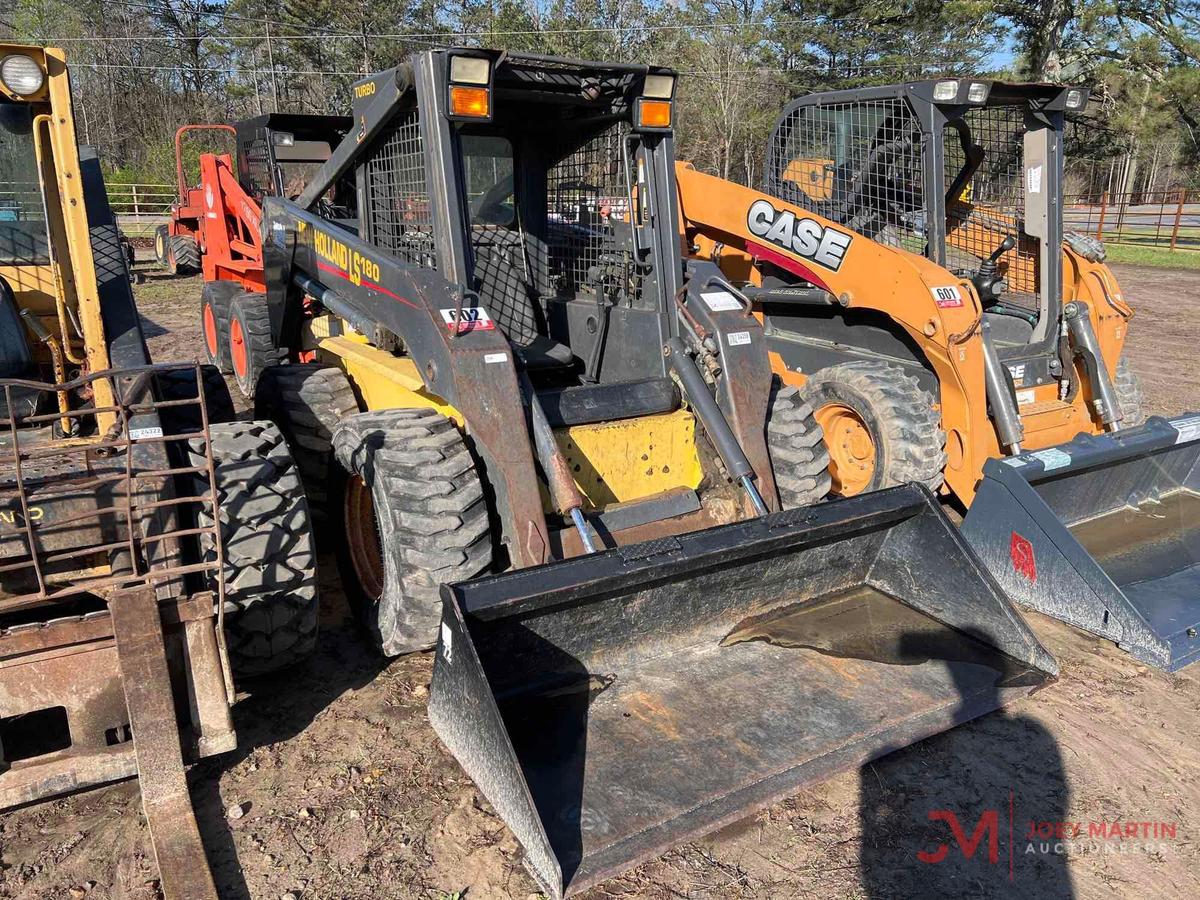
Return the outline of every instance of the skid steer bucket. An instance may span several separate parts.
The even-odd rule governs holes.
[[[1037,688],[1056,672],[1056,665],[923,487],[910,485],[443,588],[444,610],[428,710],[434,728],[524,846],[529,867],[551,897],[569,896],[686,840],[745,816],[811,783],[952,727]]]
[[[1025,606],[1106,638],[1143,661],[1173,672],[1200,656],[1200,418],[1191,415],[1171,420],[1155,417],[1137,429],[1099,436],[1084,435],[1057,447],[985,463],[983,480],[963,526],[963,534],[1011,597]]]

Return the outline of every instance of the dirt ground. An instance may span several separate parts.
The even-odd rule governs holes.
[[[1037,616],[1033,627],[1062,664],[1060,681],[1026,700],[826,782],[701,841],[689,844],[585,894],[586,898],[996,897],[1200,897],[1200,671],[1170,676],[1142,666],[1106,643]],[[234,712],[241,748],[191,769],[190,780],[202,830],[223,897],[297,900],[315,898],[528,898],[540,895],[523,868],[515,840],[438,741],[424,715],[432,661],[429,653],[387,662],[374,655],[348,619],[330,558],[323,556],[323,643],[312,662],[241,697]],[[126,783],[0,816],[0,897],[153,898],[159,893],[136,783]],[[1130,337],[1130,354],[1154,413],[1200,407],[1200,311],[1200,273],[1124,268],[1117,275],[1139,312]],[[198,282],[152,278],[137,290],[157,359],[195,355]],[[1082,838],[1026,840],[1030,822],[1080,827]],[[941,810],[955,813],[967,846],[978,822],[986,826],[976,853],[967,861]],[[942,862],[922,862],[916,853],[936,851],[940,843],[949,847]],[[997,855],[991,855],[989,823],[997,834]],[[1088,837],[1098,825],[1106,837]]]

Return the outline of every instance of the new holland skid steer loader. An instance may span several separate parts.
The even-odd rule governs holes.
[[[575,893],[675,844],[744,815],[811,782],[976,716],[1040,685],[1055,666],[922,486],[907,486],[813,507],[829,488],[820,434],[795,389],[773,383],[763,331],[747,300],[710,262],[685,263],[679,248],[672,127],[675,75],[668,69],[464,49],[423,53],[354,87],[355,129],[296,202],[270,198],[264,207],[265,259],[274,344],[293,363],[264,371],[256,398],[277,415],[341,542],[346,583],[385,653],[437,647],[428,714],[437,732],[521,841],[534,874],[552,898]],[[312,209],[315,200],[353,169],[358,209],[337,217]]]
[[[1140,390],[1120,355],[1131,313],[1096,241],[1063,234],[1061,198],[1064,116],[1086,105],[1084,88],[953,79],[813,95],[789,103],[771,136],[763,193],[726,183],[681,166],[679,171],[684,238],[693,256],[714,261],[754,299],[770,346],[773,369],[789,384],[801,387],[826,435],[835,494],[851,495],[903,482],[920,482],[970,507],[965,531],[1001,582],[1024,604],[1107,636],[1149,662],[1176,668],[1200,653],[1200,573],[1194,467],[1198,452],[1189,422],[1144,424]],[[1060,444],[1088,435],[1087,453]],[[1018,498],[1011,471],[1031,480]],[[1060,567],[1077,575],[1053,581],[1047,574]],[[1118,438],[1115,432],[1136,428],[1140,437]]]
[[[151,366],[96,155],[77,146],[65,58],[60,50],[0,44],[0,810],[137,775],[165,895],[171,899],[217,897],[191,805],[183,763],[232,749],[236,742],[230,714],[235,681],[294,662],[312,648],[317,624],[313,551],[303,490],[281,433],[269,422],[224,422],[233,409],[219,372],[196,364]]]

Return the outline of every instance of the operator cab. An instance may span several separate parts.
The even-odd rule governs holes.
[[[293,200],[300,195],[312,177],[328,160],[333,150],[351,129],[352,121],[349,117],[271,113],[235,123],[237,146],[238,180],[245,191],[261,204],[263,196],[278,196]],[[327,217],[353,225],[355,197],[352,180],[341,180],[318,201]]]
[[[447,271],[451,265],[435,248],[435,186],[444,178],[457,196],[448,199],[452,232],[466,236],[461,277],[512,343],[527,369],[540,384],[562,387],[664,377],[661,345],[669,327],[664,317],[661,253],[679,256],[675,242],[654,234],[654,221],[672,221],[674,197],[670,190],[654,191],[654,178],[666,179],[671,162],[670,103],[675,77],[665,69],[481,52],[448,56],[449,123],[445,131],[425,125],[425,109],[401,109],[358,169],[364,238],[411,265]],[[647,91],[657,95],[659,121],[639,120]]]
[[[764,190],[847,226],[876,241],[925,256],[976,285],[995,342],[1003,357],[1053,354],[1063,305],[1061,252],[1062,208],[1053,201],[1061,195],[1065,115],[1082,111],[1089,97],[1085,88],[969,79],[945,79],[816,94],[793,101],[777,126],[769,145]]]

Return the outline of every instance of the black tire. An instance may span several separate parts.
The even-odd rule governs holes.
[[[224,626],[230,661],[236,679],[267,674],[298,662],[315,648],[319,605],[314,548],[307,505],[297,470],[281,431],[271,422],[252,421],[218,424],[210,429],[220,515],[226,589],[224,611]],[[193,466],[204,463],[202,442],[188,441]],[[203,505],[196,516],[201,527],[212,527],[211,509]],[[209,540],[201,547],[207,560],[216,559],[216,549]]]
[[[168,249],[170,237],[169,236],[169,230],[167,225],[161,225],[156,228],[154,246],[155,258],[161,268],[169,268],[169,256]]]
[[[239,389],[247,399],[253,399],[261,373],[269,367],[284,362],[284,354],[275,344],[271,324],[269,308],[266,294],[254,292],[242,292],[236,294],[231,301],[228,332],[228,342],[232,372]]]
[[[1113,383],[1122,416],[1121,428],[1137,427],[1145,423],[1146,417],[1144,396],[1141,389],[1139,380],[1130,367],[1126,359],[1121,359],[1118,363]]]
[[[200,320],[202,341],[205,356],[208,362],[224,373],[232,372],[229,347],[229,325],[230,309],[233,298],[240,290],[240,286],[236,282],[224,281],[206,282],[202,291],[200,309]]]
[[[850,478],[840,479],[836,467],[843,448],[829,446],[838,439],[827,424],[828,408],[848,409],[861,421],[872,444],[873,464],[868,483],[852,492],[863,493],[910,482],[922,483],[934,492],[943,484],[946,463],[945,434],[941,429],[934,398],[921,387],[916,377],[886,363],[873,361],[855,361],[828,367],[810,375],[802,394],[826,432],[825,439],[830,451],[835,493],[847,493],[844,485]]]
[[[189,235],[175,235],[169,237],[167,268],[174,275],[186,275],[198,273],[201,268],[201,262],[199,246],[195,238]]]
[[[283,432],[299,469],[310,505],[314,512],[328,513],[331,475],[336,466],[332,449],[332,433],[342,420],[359,411],[356,395],[344,373],[337,367],[313,364],[268,367],[259,378],[255,396],[255,417],[274,420]]]
[[[339,464],[344,527],[336,530],[341,537],[339,557],[348,596],[384,654],[392,656],[433,647],[441,612],[439,589],[442,584],[468,579],[488,570],[492,556],[487,503],[471,452],[453,421],[431,409],[395,409],[360,413],[345,418],[333,433],[334,454]],[[375,586],[363,578],[362,554],[371,552],[371,540],[380,556]]]
[[[208,418],[210,425],[235,421],[237,415],[226,380],[214,365],[201,365],[201,381]],[[166,401],[192,400],[196,398],[196,381],[194,369],[189,365],[157,374],[159,396]],[[164,428],[171,434],[182,434],[201,431],[203,422],[199,405],[188,405],[163,409]]]
[[[767,422],[767,440],[777,487],[783,509],[790,509],[813,504],[825,499],[831,488],[828,453],[825,447],[822,430],[814,418],[812,408],[805,402],[798,388],[783,385],[775,378],[771,391]]]

